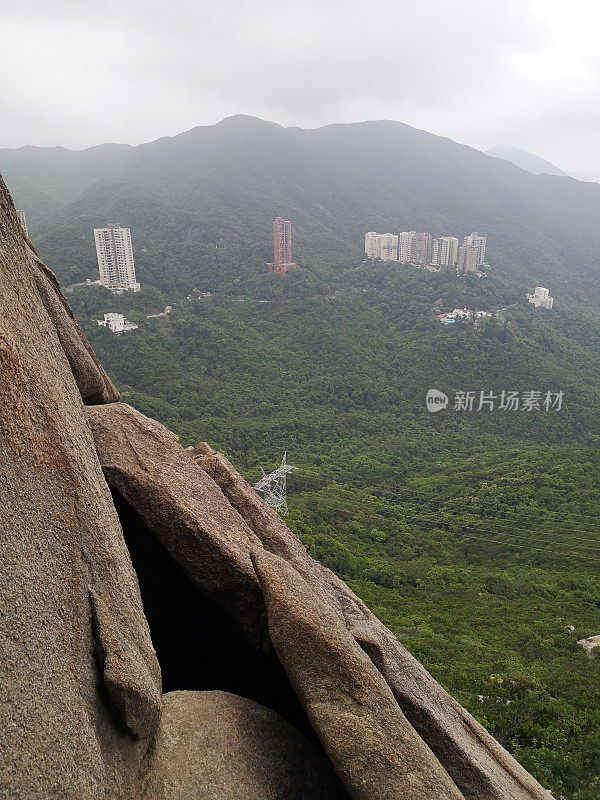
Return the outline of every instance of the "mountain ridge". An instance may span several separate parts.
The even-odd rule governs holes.
[[[564,177],[570,177],[568,174],[549,161],[522,149],[512,145],[499,145],[485,151],[487,155],[497,158],[506,160],[525,170],[534,174],[546,174]]]
[[[363,259],[363,234],[368,230],[416,229],[462,237],[475,229],[488,235],[492,255],[502,274],[531,280],[587,279],[596,272],[597,219],[600,215],[600,187],[567,177],[533,175],[474,149],[394,121],[335,124],[313,129],[287,128],[253,117],[241,115],[133,147],[105,146],[72,157],[86,165],[65,169],[14,162],[5,165],[0,150],[0,164],[18,207],[26,209],[32,240],[63,282],[69,283],[92,275],[96,270],[92,228],[115,219],[131,227],[142,283],[171,291],[188,291],[200,282],[214,282],[214,262],[223,261],[221,273],[230,279],[261,275],[269,256],[272,218],[280,214],[293,220],[295,256],[321,279]]]

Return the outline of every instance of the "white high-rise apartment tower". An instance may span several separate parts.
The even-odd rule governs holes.
[[[457,263],[459,246],[458,239],[454,237],[445,236],[438,239],[438,263],[442,266],[453,266]]]
[[[458,263],[458,272],[473,272],[477,271],[480,264],[480,249],[476,246],[465,243],[460,247]]]
[[[365,252],[368,258],[373,259],[381,258],[381,236],[377,232],[371,231],[365,234]]]
[[[141,285],[136,282],[135,267],[131,239],[130,229],[113,224],[105,228],[94,229],[95,240],[100,277],[100,284],[114,291],[128,290],[139,291]]]
[[[21,225],[26,236],[28,236],[28,231],[25,211],[21,210],[17,210],[17,214]]]
[[[365,234],[365,252],[369,259],[380,259],[384,261],[398,261],[398,236],[390,233],[381,234],[371,231]]]
[[[474,247],[478,249],[477,258],[477,266],[484,265],[485,263],[485,256],[487,240],[487,237],[483,236],[479,236],[477,232],[475,232],[470,235],[465,237],[464,236],[463,245],[467,247]]]
[[[399,261],[403,263],[409,263],[411,259],[411,253],[413,240],[415,235],[415,231],[406,231],[399,234]]]

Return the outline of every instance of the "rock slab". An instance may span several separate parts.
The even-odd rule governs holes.
[[[147,776],[141,800],[271,800],[350,800],[327,760],[300,734],[277,714],[251,701],[225,692],[174,692],[166,695],[161,728],[156,740],[150,771]]]
[[[2,557],[0,561],[0,799],[5,800],[77,800],[131,799],[137,789],[139,772],[157,723],[156,702],[160,695],[160,672],[143,612],[137,580],[83,411],[80,393],[56,327],[42,301],[26,241],[4,185],[0,179],[0,528],[2,532]],[[105,691],[97,656],[98,644],[110,655],[114,643],[93,629],[91,589],[101,595],[119,636],[132,647],[132,661],[152,686],[154,714],[139,714],[136,726],[145,739],[132,735],[126,716]],[[121,685],[123,673],[113,672],[115,689]]]

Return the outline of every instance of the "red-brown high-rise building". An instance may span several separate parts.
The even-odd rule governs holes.
[[[274,262],[267,264],[268,271],[280,274],[285,274],[298,265],[292,261],[291,234],[291,222],[278,217],[274,221],[273,226],[274,248]]]
[[[273,223],[274,245],[274,264],[286,264],[291,263],[291,222],[278,217]]]

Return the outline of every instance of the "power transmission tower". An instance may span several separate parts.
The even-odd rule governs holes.
[[[286,497],[286,486],[287,474],[297,469],[297,468],[286,463],[287,453],[285,451],[279,467],[269,474],[266,474],[261,466],[262,478],[252,487],[257,491],[263,493],[265,502],[283,516],[289,514]]]

